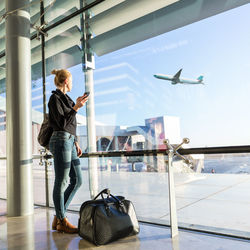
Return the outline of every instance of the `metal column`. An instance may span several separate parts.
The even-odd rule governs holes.
[[[29,9],[20,8],[29,4],[30,0],[5,0],[7,14],[8,12],[18,9],[20,10],[10,13],[6,18],[6,90],[6,108],[7,140],[7,210],[8,216],[21,216],[33,214],[33,191],[32,168],[32,129],[31,106],[31,77],[30,34],[30,16]]]
[[[171,145],[168,139],[164,140],[164,144],[168,145],[166,151],[168,155],[167,166],[168,164],[168,179],[169,199],[170,221],[171,231],[171,237],[174,238],[179,235],[178,234],[178,225],[177,214],[176,201],[175,192],[174,177],[174,173],[172,164],[173,158],[176,155],[184,160],[186,164],[192,165],[191,164],[191,163],[188,159],[181,155],[177,152],[182,146],[184,144],[190,143],[188,138],[184,138],[182,142],[178,146],[174,147],[175,146]]]
[[[173,171],[172,162],[174,154],[173,150],[169,149],[168,154],[168,180],[169,198],[170,217],[171,232],[171,236],[172,238],[178,235],[178,227],[177,214],[176,205],[175,192],[174,179],[174,175]]]
[[[86,105],[87,127],[87,133],[88,153],[96,152],[96,137],[95,118],[94,95],[94,90],[93,71],[95,67],[94,56],[89,46],[89,42],[88,42],[92,35],[87,22],[90,17],[89,11],[87,11],[82,14],[81,21],[82,41],[83,59],[82,57],[83,66],[83,70],[85,74],[85,91],[91,92]],[[89,171],[89,185],[91,199],[92,198],[97,195],[98,191],[98,180],[97,157],[89,157],[88,161]],[[86,1],[80,0],[80,6],[81,8],[87,5]]]
[[[42,71],[43,89],[43,111],[44,119],[47,112],[46,92],[46,67],[45,48],[45,36],[42,32],[41,35],[41,43],[42,61]],[[46,202],[46,206],[49,207],[49,185],[48,168],[50,164],[48,160],[49,159],[45,159],[45,184]],[[42,1],[40,4],[40,13],[41,17],[40,22],[41,27],[43,27],[45,25],[44,14],[44,4]],[[45,148],[45,153],[49,153],[48,152]]]
[[[85,71],[85,91],[89,91],[90,95],[88,101],[86,105],[87,125],[87,133],[88,151],[89,153],[94,152],[96,152],[96,140],[95,119],[94,98],[93,77],[93,71],[92,69],[88,69],[86,70]],[[96,196],[98,192],[98,177],[97,162],[97,158],[95,157],[89,157],[88,161],[89,177],[89,182],[90,194],[92,198]]]

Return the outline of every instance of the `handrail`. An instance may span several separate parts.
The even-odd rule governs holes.
[[[215,147],[193,148],[187,148],[183,149],[183,148],[178,150],[179,153],[184,155],[193,154],[222,154],[243,153],[250,153],[250,145],[246,145],[248,146],[237,146],[219,147]],[[155,149],[151,150],[146,150],[124,151],[114,151],[104,152],[104,151],[88,153],[83,153],[81,157],[79,158],[98,157],[112,157],[141,156],[146,155],[150,156],[152,155],[154,156],[158,154],[167,154],[165,149]],[[50,154],[46,154],[45,158],[49,159],[54,157]],[[40,159],[41,155],[33,155],[33,159]],[[0,160],[7,160],[7,157],[0,157]]]
[[[216,154],[243,153],[250,153],[250,146],[230,146],[226,147],[214,147],[194,148],[185,148],[177,149],[178,153],[185,155],[192,154]],[[84,158],[97,156],[102,157],[109,157],[130,156],[137,156],[148,155],[167,154],[165,149],[155,149],[153,150],[146,150],[126,151],[119,151],[99,152],[87,153],[83,153],[81,157]]]
[[[183,148],[178,150],[179,153],[182,154],[220,154],[240,153],[250,153],[250,145],[245,145],[247,146],[232,146],[212,147],[194,148],[187,148],[183,149]]]
[[[83,153],[81,157],[81,158],[96,157],[116,157],[133,156],[137,156],[150,155],[154,155],[154,156],[158,154],[166,154],[166,150],[165,149],[163,150],[144,150],[126,151],[108,151],[110,152],[103,151],[87,153]]]

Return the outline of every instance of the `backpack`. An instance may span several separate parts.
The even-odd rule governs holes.
[[[41,126],[37,139],[40,145],[44,147],[48,150],[49,150],[49,142],[53,132],[53,128],[49,126],[49,115],[47,114],[45,114],[43,122],[42,122]]]

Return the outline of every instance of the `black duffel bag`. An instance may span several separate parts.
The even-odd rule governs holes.
[[[80,210],[80,216],[78,224],[79,234],[81,237],[97,245],[103,245],[121,238],[134,235],[139,233],[139,226],[134,207],[131,201],[127,200],[121,196],[114,196],[110,193],[109,189],[104,189],[92,200],[87,201],[82,204]],[[104,198],[104,194],[106,194],[108,198]],[[97,199],[100,195],[102,199]]]

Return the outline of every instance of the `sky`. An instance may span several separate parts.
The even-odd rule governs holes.
[[[128,126],[145,125],[145,119],[166,115],[180,117],[181,137],[190,137],[190,146],[194,147],[215,146],[250,145],[250,116],[249,112],[250,100],[249,96],[250,90],[250,4],[242,6],[147,40],[100,57],[95,56],[96,68],[94,72],[95,106],[96,120],[108,125],[121,125]],[[173,75],[181,68],[183,68],[181,77],[195,79],[200,75],[204,75],[205,85],[171,85],[171,82],[157,79],[153,77],[155,73]],[[69,95],[74,99],[84,92],[84,78],[80,64],[69,69],[73,76],[73,90]],[[53,83],[53,77],[47,77],[48,91],[54,88]],[[85,109],[81,109],[80,114],[85,115]]]

